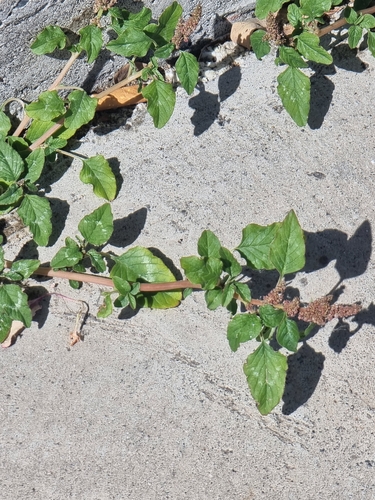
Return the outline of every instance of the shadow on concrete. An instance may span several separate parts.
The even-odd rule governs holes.
[[[147,216],[147,210],[144,206],[138,210],[120,219],[116,219],[114,222],[114,230],[112,235],[108,243],[113,246],[123,248],[132,244],[139,236],[145,225],[146,220]]]

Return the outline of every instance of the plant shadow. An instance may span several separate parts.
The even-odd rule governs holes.
[[[121,248],[127,247],[137,240],[143,229],[144,228],[147,216],[147,207],[143,207],[138,210],[120,219],[116,219],[114,222],[114,228],[113,233],[108,242],[110,245]]]

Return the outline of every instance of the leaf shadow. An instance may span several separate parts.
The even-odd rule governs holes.
[[[147,207],[143,207],[138,210],[120,219],[114,220],[114,230],[112,235],[108,242],[111,245],[116,247],[123,248],[132,244],[139,236],[144,228],[147,216]]]

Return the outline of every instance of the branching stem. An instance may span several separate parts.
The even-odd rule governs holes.
[[[334,23],[319,30],[317,34],[320,38],[321,37],[327,34],[336,29],[338,29],[347,24],[347,22],[345,18],[341,18],[343,19],[340,19]],[[363,11],[358,12],[359,15],[371,14],[375,13],[375,6],[372,7],[367,9],[361,10]]]

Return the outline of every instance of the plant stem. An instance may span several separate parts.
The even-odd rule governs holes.
[[[94,98],[100,99],[108,95],[114,91],[141,77],[143,70],[143,69],[139,71],[130,76],[111,87],[98,94],[94,94],[90,97],[96,97]]]
[[[51,136],[58,130],[62,127],[64,122],[64,118],[61,118],[61,119],[40,137],[28,148],[32,151],[36,149],[41,145]]]
[[[325,27],[319,30],[317,34],[320,38],[321,37],[327,34],[336,29],[338,29],[347,24],[346,18],[342,18],[337,21],[331,25]],[[375,13],[375,6],[372,7],[358,12],[359,15],[362,15]]]

